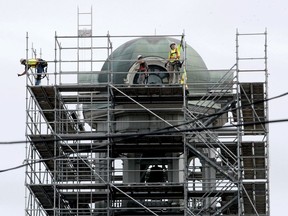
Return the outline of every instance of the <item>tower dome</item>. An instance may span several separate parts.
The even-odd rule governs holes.
[[[135,64],[137,60],[137,55],[142,55],[148,64],[150,70],[155,71],[166,71],[165,64],[167,61],[168,55],[170,48],[170,44],[174,42],[179,45],[180,41],[176,39],[167,37],[143,37],[131,40],[123,44],[114,51],[109,57],[109,62],[107,59],[101,70],[102,73],[99,75],[98,80],[99,83],[103,82],[107,82],[109,73],[104,73],[113,70],[113,76],[112,81],[116,84],[124,84],[127,79],[127,74],[135,72]],[[185,66],[186,64],[187,80],[188,83],[195,82],[199,82],[204,83],[210,80],[210,75],[204,62],[200,55],[194,50],[191,46],[187,45],[185,55],[186,59]],[[185,51],[181,50],[181,58],[184,58],[184,52]],[[205,70],[205,73],[198,71]]]

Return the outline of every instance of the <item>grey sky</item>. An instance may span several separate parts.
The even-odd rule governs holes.
[[[54,55],[54,36],[56,30],[58,35],[76,35],[77,25],[77,5],[83,13],[93,7],[93,30],[95,35],[106,35],[108,31],[113,35],[127,35],[158,34],[182,34],[185,30],[186,40],[202,57],[209,69],[217,69],[230,68],[235,62],[235,38],[236,28],[243,33],[268,31],[268,69],[270,74],[269,79],[269,98],[288,91],[288,76],[286,71],[288,67],[288,29],[286,23],[288,19],[288,2],[284,0],[182,0],[175,1],[169,0],[93,0],[51,0],[47,1],[39,0],[1,0],[0,5],[0,62],[2,79],[0,79],[1,103],[0,108],[2,116],[1,120],[0,141],[25,140],[25,77],[18,78],[16,74],[23,71],[23,67],[19,64],[19,59],[26,56],[25,36],[28,31],[30,43],[37,49],[42,48],[43,58],[53,61]],[[288,123],[270,124],[270,145],[271,215],[282,215],[286,210],[288,189],[286,183],[288,176],[286,169],[288,165],[288,144],[286,140],[286,135],[288,127]],[[1,215],[24,215],[25,201],[24,187],[25,169],[20,169],[0,174],[0,209]],[[22,164],[25,157],[25,145],[0,145],[0,170]],[[269,102],[270,120],[288,118],[287,110],[288,102],[286,97]]]

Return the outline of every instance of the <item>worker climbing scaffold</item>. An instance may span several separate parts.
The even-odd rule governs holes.
[[[29,60],[24,59],[20,59],[20,63],[25,66],[25,71],[17,75],[20,76],[22,76],[26,74],[30,68],[34,68],[36,69],[35,80],[35,85],[40,85],[42,79],[46,76],[48,64],[47,61],[44,60],[40,58],[33,58],[31,59],[27,59]]]

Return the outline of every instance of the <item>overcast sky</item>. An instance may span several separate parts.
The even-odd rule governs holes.
[[[268,38],[269,98],[288,91],[287,79],[288,57],[288,2],[284,0],[182,0],[175,1],[167,0],[69,0],[51,0],[47,1],[37,0],[1,0],[0,5],[0,55],[1,77],[0,81],[1,101],[0,109],[2,114],[0,136],[0,142],[25,140],[25,77],[18,78],[16,74],[23,71],[23,67],[19,64],[19,59],[26,56],[26,32],[29,32],[29,40],[37,50],[42,48],[43,58],[54,60],[54,36],[56,31],[58,35],[77,35],[77,6],[83,12],[89,11],[91,6],[93,7],[93,30],[95,35],[106,35],[108,31],[113,35],[137,35],[158,34],[179,35],[185,31],[186,40],[202,57],[209,69],[217,69],[230,68],[235,62],[235,35],[237,27],[240,33],[264,32],[267,27]],[[287,213],[288,194],[287,183],[288,175],[287,168],[288,162],[287,123],[270,124],[270,181],[271,215],[283,215]],[[25,201],[25,169],[21,168],[10,172],[0,173],[0,209],[1,215],[24,215]],[[25,145],[19,144],[17,145],[0,145],[0,170],[22,164],[25,157]],[[269,102],[270,120],[283,119],[288,119],[287,109],[288,103],[287,96]]]

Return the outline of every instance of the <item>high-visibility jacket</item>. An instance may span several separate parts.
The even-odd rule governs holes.
[[[28,68],[29,67],[35,68],[37,66],[38,62],[38,60],[36,59],[28,59],[27,66],[28,64]]]
[[[169,52],[168,58],[170,62],[173,62],[180,59],[180,56],[181,44],[179,45],[174,49],[171,49]]]

